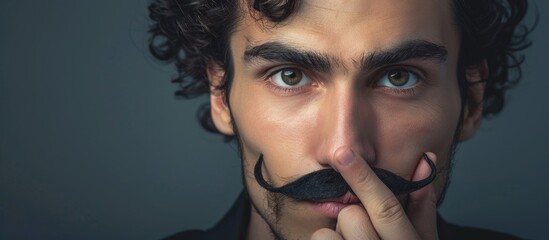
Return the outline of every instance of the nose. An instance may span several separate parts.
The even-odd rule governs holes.
[[[318,112],[317,124],[319,136],[318,152],[320,155],[318,159],[322,165],[331,165],[335,151],[342,146],[350,147],[356,154],[360,154],[364,159],[369,160],[374,159],[373,147],[370,140],[375,128],[375,116],[371,104],[364,93],[358,88],[349,82],[342,81],[341,83],[335,84],[332,88],[327,90],[322,100],[322,104]]]

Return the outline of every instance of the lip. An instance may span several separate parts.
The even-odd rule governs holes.
[[[340,197],[331,199],[325,199],[317,201],[311,202],[312,208],[319,213],[329,218],[336,219],[340,211],[344,208],[350,205],[357,204],[361,203],[359,199],[353,194],[349,192]]]

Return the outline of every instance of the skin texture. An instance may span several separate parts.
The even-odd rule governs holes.
[[[459,36],[453,24],[450,2],[437,0],[421,1],[371,0],[365,1],[315,0],[304,1],[298,11],[282,24],[274,25],[243,6],[241,19],[230,39],[230,45],[235,72],[228,103],[224,101],[223,93],[214,90],[211,95],[212,115],[215,126],[224,134],[234,134],[233,123],[237,126],[242,150],[244,178],[253,206],[248,239],[273,239],[272,230],[282,238],[293,239],[399,239],[436,239],[436,202],[446,181],[451,148],[461,111],[461,103],[456,75]],[[330,167],[338,170],[360,199],[361,204],[350,205],[342,210],[336,218],[330,218],[314,210],[310,202],[301,202],[269,193],[258,185],[253,176],[253,168],[260,154],[266,155],[262,173],[273,186],[281,186],[309,172]],[[408,41],[426,41],[443,47],[448,51],[444,62],[431,59],[411,59],[374,68],[360,66],[364,56],[393,49]],[[325,70],[311,69],[293,62],[257,58],[245,59],[245,51],[272,41],[303,51],[316,53],[330,60],[332,66]],[[437,165],[439,174],[434,183],[407,196],[395,197],[372,172],[370,165],[389,170],[408,180],[421,180],[429,174],[429,168],[421,158],[423,152],[427,152]],[[401,90],[382,81],[388,70],[407,70],[418,76],[418,82],[407,89]],[[464,140],[472,136],[480,123],[481,107],[471,104],[464,107],[463,124],[460,139]],[[278,70],[291,67],[294,71],[301,71],[310,81],[303,80],[299,87],[289,90],[277,84]],[[221,84],[224,72],[220,67],[212,63],[207,71],[213,86]],[[468,68],[469,81],[479,81],[487,70],[483,64]],[[477,84],[470,90],[475,99],[482,99],[482,84]]]

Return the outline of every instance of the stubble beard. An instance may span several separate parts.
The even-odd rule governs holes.
[[[250,195],[248,183],[246,180],[246,168],[251,169],[247,164],[243,151],[243,145],[242,140],[239,134],[238,128],[234,121],[234,118],[231,111],[231,119],[233,119],[231,122],[234,134],[234,140],[236,140],[238,152],[241,160],[241,177],[245,192],[252,206],[252,211],[255,211],[263,220],[269,227],[271,235],[274,240],[284,240],[288,239],[280,227],[280,222],[283,217],[283,210],[286,201],[291,200],[282,194],[265,191],[266,193],[267,207],[266,211],[261,211]],[[253,172],[248,172],[249,175],[253,176]]]

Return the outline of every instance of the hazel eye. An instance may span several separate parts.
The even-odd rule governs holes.
[[[311,82],[311,81],[301,70],[294,68],[285,68],[280,70],[273,75],[272,75],[271,79],[275,85],[285,88],[293,88],[298,87],[312,83]]]
[[[418,83],[418,77],[415,73],[405,70],[390,70],[376,83],[379,85],[394,88],[404,89],[412,87]]]

